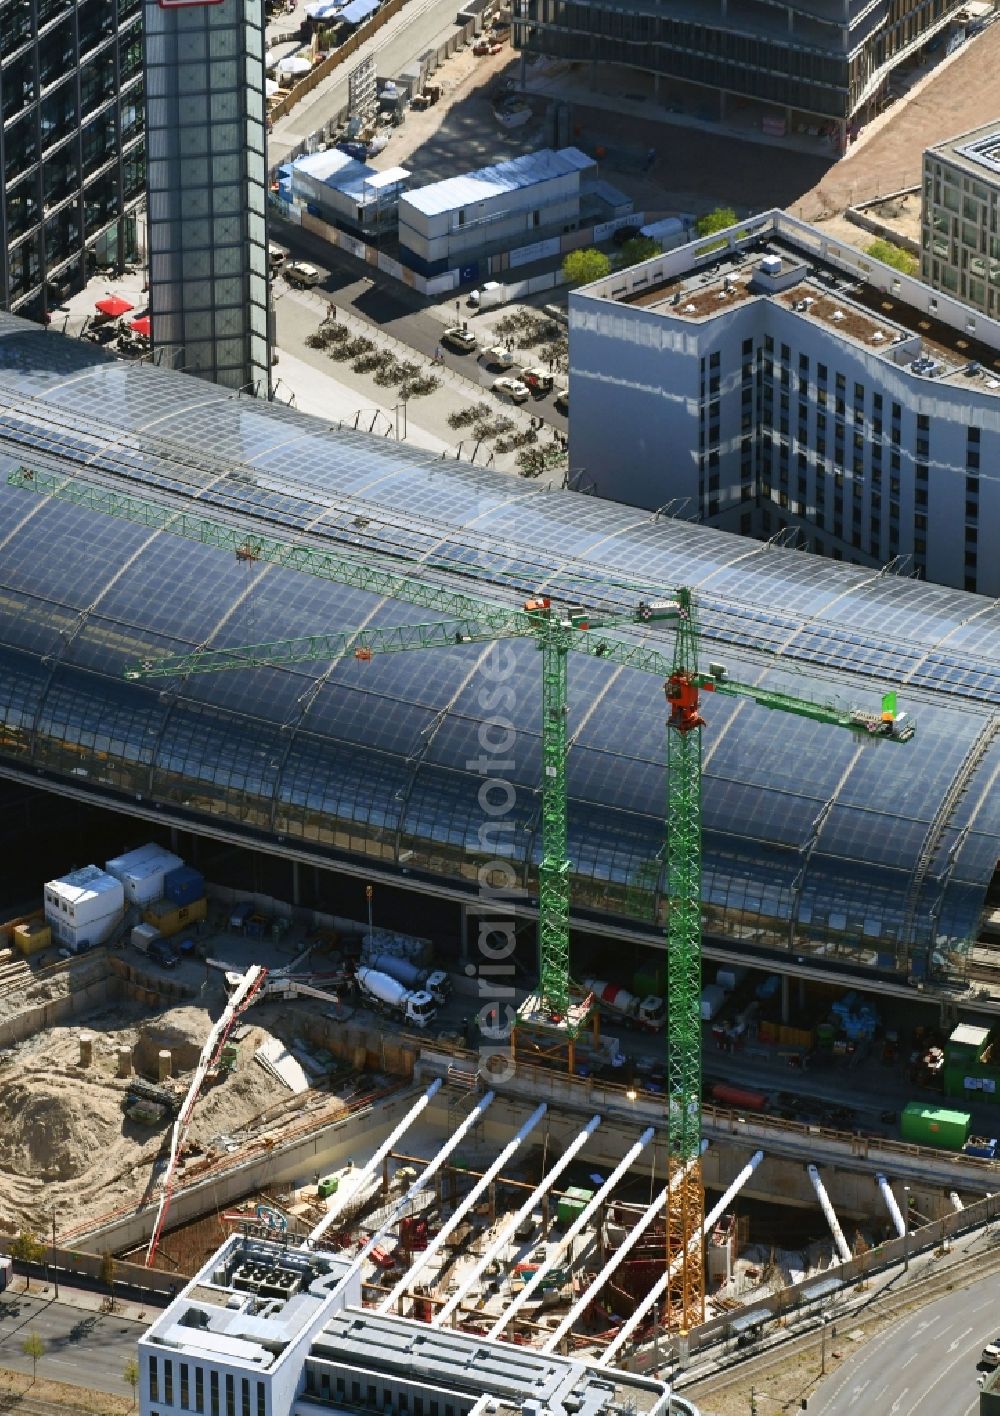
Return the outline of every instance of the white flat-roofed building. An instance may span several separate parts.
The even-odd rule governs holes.
[[[581,225],[582,179],[596,180],[596,162],[574,147],[556,150],[544,149],[412,190],[401,196],[399,204],[399,242],[401,263],[428,277],[450,269],[465,269],[495,253],[554,238]]]
[[[365,1416],[382,1411],[414,1416],[614,1416],[628,1410],[638,1416],[697,1416],[696,1409],[655,1379],[587,1365],[576,1358],[542,1352],[361,1307],[361,1280],[348,1255],[236,1234],[225,1243],[139,1339],[141,1416],[163,1416],[175,1412],[206,1416]]]
[[[325,221],[361,237],[382,235],[396,229],[399,201],[409,179],[409,171],[399,166],[379,171],[336,147],[295,159],[279,173],[286,194],[293,204],[306,209]]]
[[[987,537],[1000,520],[1000,482],[986,474],[1000,458],[1000,323],[779,211],[771,211],[591,284],[570,295],[570,475],[602,496],[766,540],[777,536],[802,549],[994,596],[1000,595],[1000,562]]]
[[[89,945],[96,945],[108,938],[122,918],[124,907],[124,889],[121,882],[96,866],[88,865],[46,883],[44,887],[44,915],[58,941],[75,949],[85,939]]]

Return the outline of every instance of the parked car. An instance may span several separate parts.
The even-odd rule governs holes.
[[[565,415],[568,415],[569,409],[569,393],[568,389],[560,389],[556,394],[554,401],[554,406],[556,410]]]
[[[495,345],[488,348],[481,353],[480,357],[488,366],[503,369],[508,369],[512,367],[514,362],[514,356],[511,350],[499,345]]]
[[[313,265],[303,262],[295,262],[283,268],[284,279],[291,285],[298,288],[305,288],[317,285],[322,280],[322,275],[319,269]]]
[[[495,393],[516,403],[523,403],[531,396],[531,392],[527,385],[519,379],[511,377],[502,377],[494,381],[492,388]]]
[[[484,37],[476,42],[473,48],[473,54],[477,56],[483,56],[494,55],[500,52],[504,46],[500,41]]]
[[[167,942],[161,939],[157,939],[150,942],[148,949],[148,956],[163,968],[170,969],[176,967],[178,960],[177,956]]]
[[[445,330],[440,340],[443,344],[460,352],[468,353],[477,347],[477,336],[465,326],[455,326]]]

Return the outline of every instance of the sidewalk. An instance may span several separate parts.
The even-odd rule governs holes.
[[[100,1313],[109,1311],[103,1306],[107,1301],[107,1295],[87,1288],[78,1287],[60,1278],[58,1284],[37,1278],[26,1279],[24,1275],[16,1274],[1,1295],[5,1298],[26,1296],[33,1299],[42,1300],[87,1312]],[[149,1325],[166,1305],[164,1301],[148,1303],[116,1296],[110,1315],[121,1319]],[[186,1281],[178,1277],[178,1287]]]
[[[497,417],[507,417],[518,432],[530,430],[533,416],[530,403],[522,407],[502,400],[490,390],[499,371],[489,370],[468,355],[468,374],[434,363],[354,313],[337,306],[337,320],[359,334],[432,372],[441,382],[435,393],[410,400],[397,415],[395,390],[378,387],[372,375],[354,372],[349,361],[333,361],[324,351],[309,349],[304,340],[318,327],[330,304],[320,294],[288,289],[275,301],[279,362],[275,369],[275,400],[287,402],[288,392],[294,392],[298,408],[353,425],[360,410],[359,426],[367,431],[374,418],[374,433],[395,436],[398,424],[401,439],[436,454],[456,458],[462,446],[462,460],[468,460],[475,445],[468,428],[453,429],[448,421],[449,414],[486,402]],[[496,452],[494,440],[486,440],[474,455],[475,463],[517,475],[516,452]],[[538,445],[545,446],[552,440],[552,431],[546,428],[538,432]],[[548,480],[561,485],[561,471]],[[479,329],[481,347],[485,334]]]

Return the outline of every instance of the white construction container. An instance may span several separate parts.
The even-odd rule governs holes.
[[[124,888],[125,899],[129,904],[147,905],[162,897],[164,892],[164,876],[184,863],[181,859],[161,846],[151,843],[107,862],[106,871],[121,881]]]
[[[126,900],[130,903],[146,906],[163,897],[164,893],[164,876],[184,863],[178,857],[168,852],[164,851],[129,868],[122,877]]]
[[[105,871],[121,880],[124,874],[135,866],[159,855],[164,848],[155,843],[149,843],[105,862]]]
[[[44,888],[44,914],[56,938],[65,944],[75,944],[80,938],[87,938],[91,944],[102,942],[113,930],[122,917],[124,909],[124,888],[120,881],[92,864],[47,883]]]

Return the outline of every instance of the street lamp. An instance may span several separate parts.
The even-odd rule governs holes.
[[[904,1272],[908,1272],[910,1251],[910,1186],[905,1184],[903,1188],[904,1196]]]

